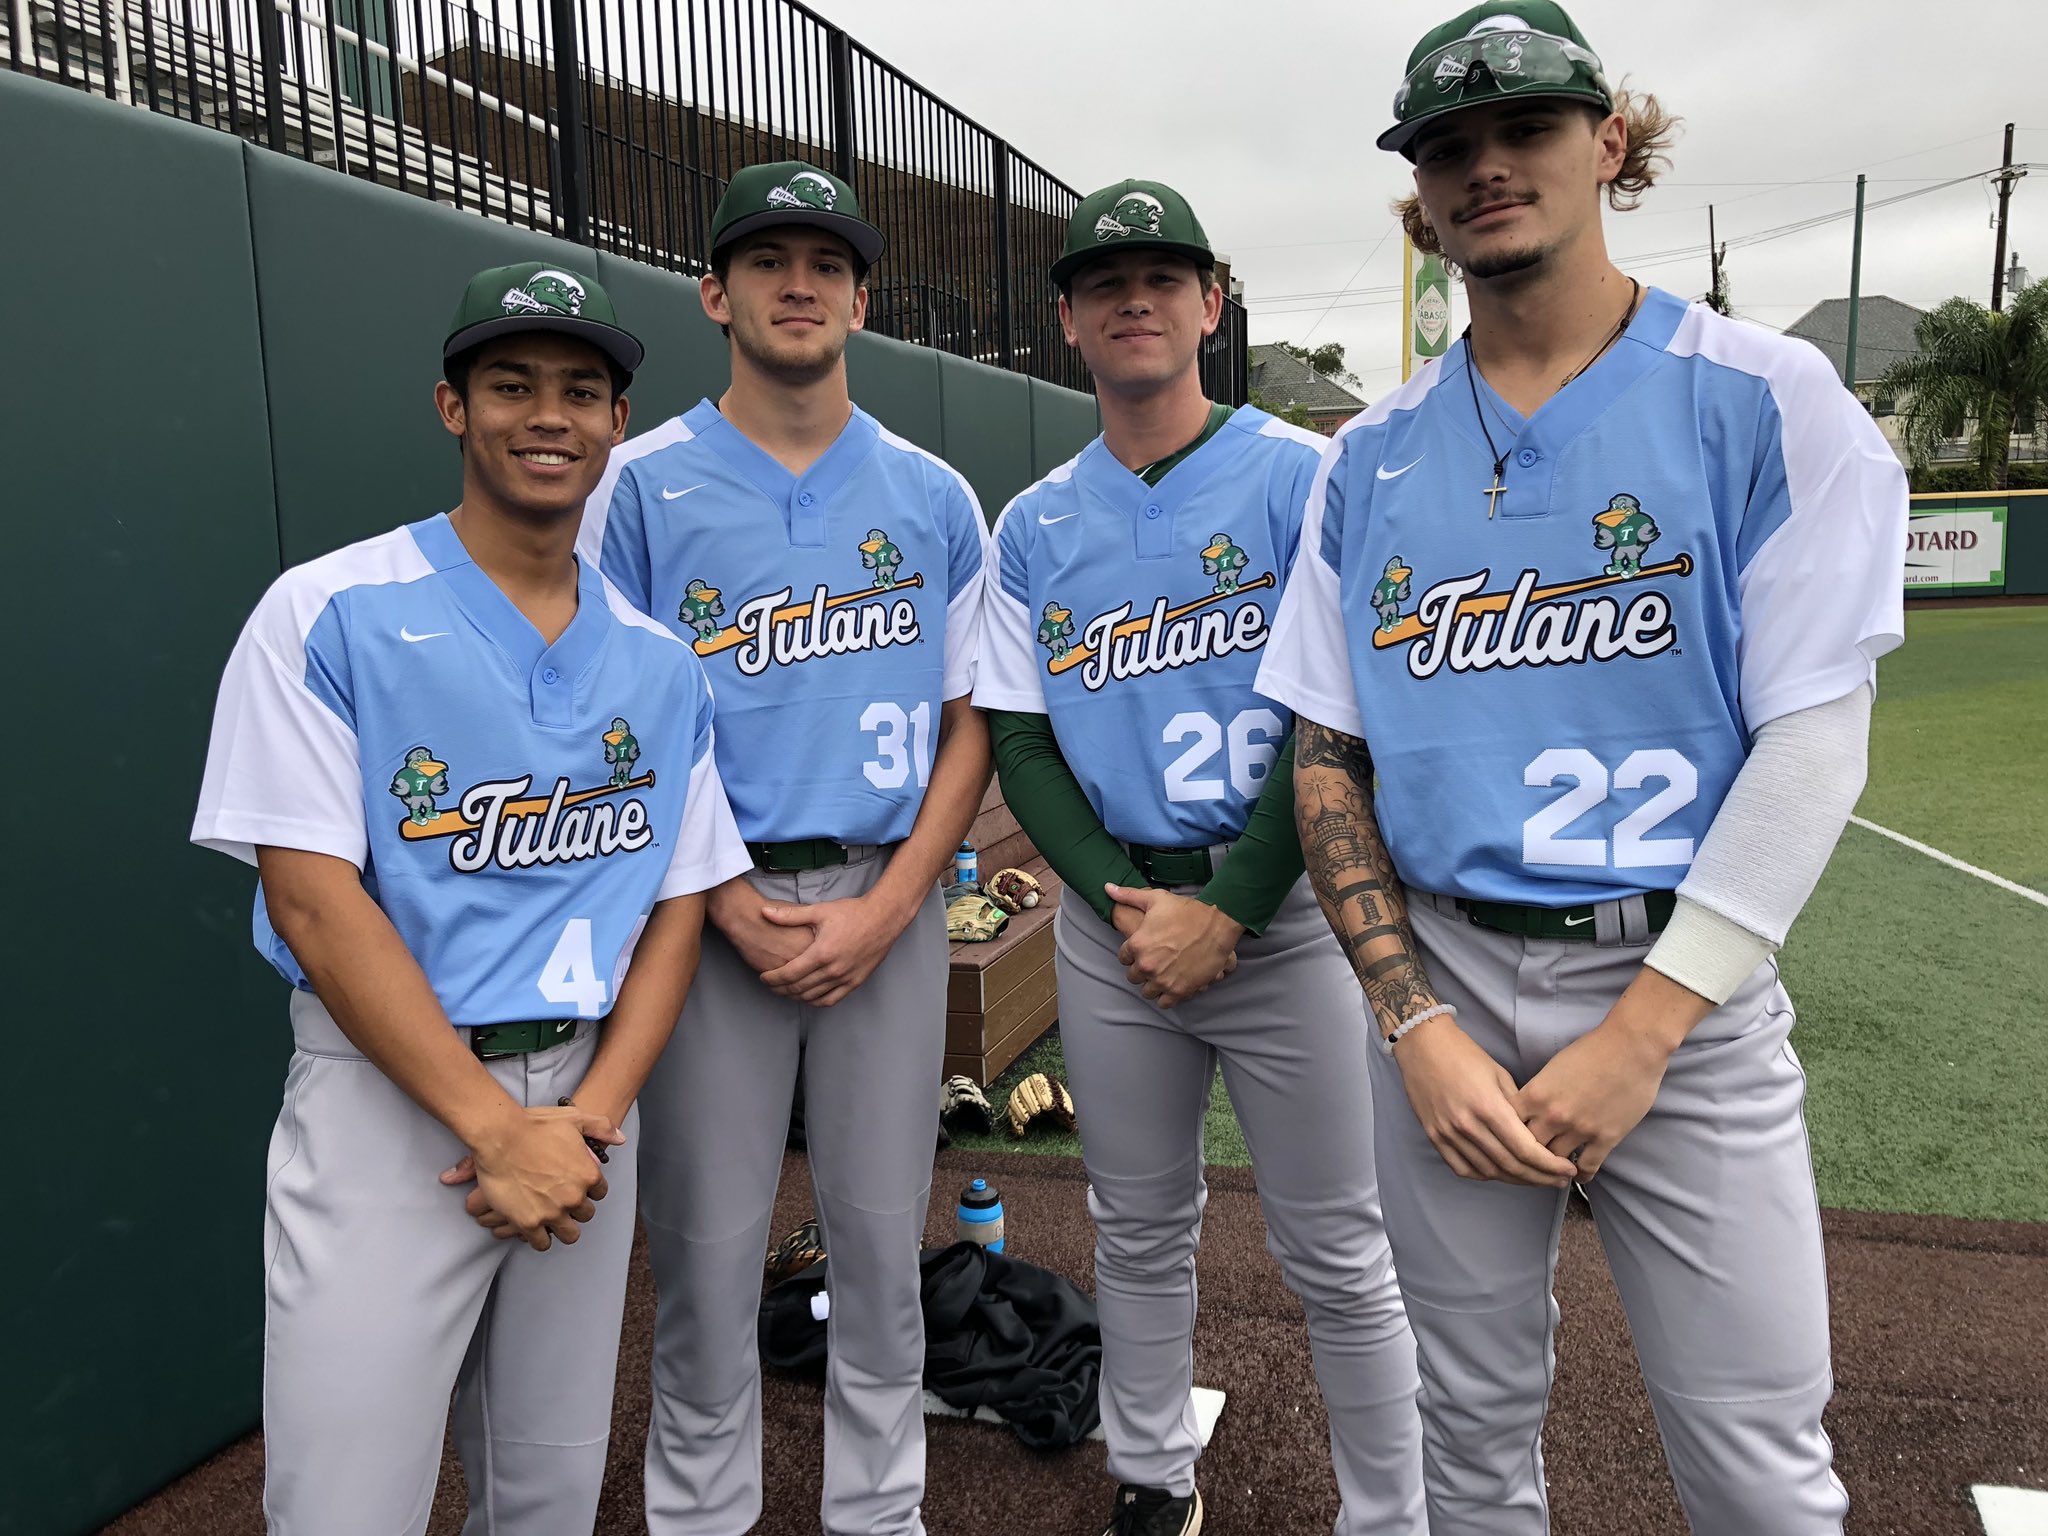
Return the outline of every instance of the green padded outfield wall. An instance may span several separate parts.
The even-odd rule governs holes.
[[[246,613],[283,566],[454,504],[460,459],[431,408],[441,337],[462,279],[479,267],[539,256],[598,271],[650,354],[631,394],[640,431],[723,387],[726,346],[685,279],[483,220],[244,145],[233,137],[0,72],[0,251],[6,418],[18,438],[3,492],[14,612],[30,637],[17,753],[32,777],[8,802],[10,1025],[16,1065],[7,1145],[30,1194],[0,1265],[5,1390],[0,1429],[0,1536],[66,1536],[91,1530],[254,1426],[259,1418],[261,1214],[265,1152],[289,1051],[283,988],[249,944],[250,871],[186,844],[219,672]],[[854,396],[893,430],[957,464],[993,517],[1010,495],[1075,453],[1098,428],[1092,398],[880,337],[857,337],[848,359]]]

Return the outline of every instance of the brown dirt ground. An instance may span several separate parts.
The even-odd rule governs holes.
[[[2048,1486],[2048,1226],[1828,1211],[1826,1218],[1839,1389],[1828,1422],[1853,1505],[1851,1532],[1950,1536],[1979,1530],[1966,1490],[1974,1482]],[[1229,1402],[1199,1471],[1212,1532],[1312,1536],[1330,1530],[1337,1509],[1322,1409],[1313,1383],[1301,1314],[1268,1254],[1249,1170],[1213,1169],[1199,1270],[1202,1304],[1196,1347],[1198,1382],[1226,1390]],[[1556,1530],[1582,1536],[1683,1532],[1617,1300],[1591,1222],[1575,1202],[1557,1275],[1563,1317],[1555,1392],[1546,1435]],[[1019,1535],[1098,1532],[1111,1494],[1098,1443],[1054,1455],[1031,1454],[998,1426],[939,1421],[930,1426],[926,1519],[935,1536],[991,1529]],[[941,1153],[929,1240],[951,1241],[951,1191],[975,1172],[994,1176],[1004,1196],[1013,1253],[1092,1285],[1092,1241],[1079,1162],[1020,1154],[981,1156]],[[260,1532],[261,1437],[251,1434],[108,1527],[115,1536],[233,1536]],[[766,1510],[759,1536],[805,1536],[818,1530],[820,1388],[770,1376],[764,1399]],[[639,1463],[647,1416],[647,1356],[653,1295],[642,1255],[636,1252],[621,1352],[616,1430],[597,1531],[639,1533]],[[777,1211],[778,1234],[810,1213],[802,1157],[790,1155]],[[455,1536],[461,1522],[461,1477],[451,1458],[445,1469],[431,1536]]]

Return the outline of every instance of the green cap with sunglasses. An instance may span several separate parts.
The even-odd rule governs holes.
[[[1613,101],[1600,61],[1566,11],[1549,0],[1508,0],[1504,3],[1480,3],[1425,35],[1409,55],[1406,74],[1394,100],[1395,125],[1377,137],[1378,148],[1409,154],[1413,137],[1425,124],[1460,109],[1506,98],[1574,98],[1612,112]]]

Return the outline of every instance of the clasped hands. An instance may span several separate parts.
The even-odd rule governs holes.
[[[1130,888],[1107,882],[1104,888],[1115,904],[1113,924],[1125,940],[1116,957],[1143,996],[1162,1008],[1170,1008],[1207,989],[1238,968],[1235,945],[1245,929],[1217,907],[1158,888]]]
[[[1448,1016],[1426,1020],[1394,1048],[1407,1094],[1420,1124],[1445,1163],[1460,1177],[1556,1188],[1593,1179],[1615,1146],[1641,1122],[1654,1100],[1675,1041],[1667,1041],[1657,1030],[1611,1013],[1601,1024],[1558,1052],[1522,1086]]]
[[[467,1154],[439,1177],[444,1186],[474,1183],[463,1204],[466,1212],[499,1239],[521,1238],[538,1251],[546,1251],[554,1240],[573,1245],[581,1235],[581,1225],[595,1217],[595,1203],[608,1194],[608,1184],[591,1144],[622,1146],[626,1139],[615,1123],[602,1114],[572,1105],[515,1108],[492,1122]]]

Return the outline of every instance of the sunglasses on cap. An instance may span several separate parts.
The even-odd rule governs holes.
[[[1396,118],[1405,121],[1412,112],[1429,110],[1434,104],[1429,93],[1441,98],[1459,97],[1483,77],[1491,82],[1491,91],[1506,93],[1535,88],[1553,88],[1591,75],[1589,83],[1603,88],[1600,59],[1593,52],[1565,38],[1533,30],[1501,30],[1455,40],[1425,55],[1407,74],[1393,101]]]

